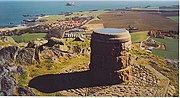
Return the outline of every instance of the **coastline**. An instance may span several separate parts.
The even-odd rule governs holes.
[[[63,16],[62,20],[69,17],[69,16],[73,17],[70,15],[66,16],[67,13],[74,13],[71,15],[78,14],[76,13],[82,14],[87,13],[85,14],[90,13],[95,11],[99,12],[97,11],[113,11],[117,10],[128,11],[133,11],[144,12],[142,11],[149,12],[155,12],[153,11],[157,12],[155,11],[162,12],[176,12],[180,10],[176,8],[172,9],[172,8],[169,9],[168,7],[174,7],[172,6],[164,6],[168,8],[165,8],[161,9],[157,7],[153,7],[149,6],[151,7],[127,7],[123,9],[106,9],[102,10],[92,9],[84,11],[80,11],[68,12],[64,12],[60,14],[49,15],[47,14],[43,16],[40,16],[43,14],[38,14],[41,15],[35,18],[38,18],[34,20],[38,21],[42,19],[42,21],[44,17],[45,19],[49,17],[58,16],[62,15]],[[5,31],[9,30],[9,31],[17,29],[21,29],[34,26],[40,25],[45,23],[47,22],[41,22],[43,23],[39,22],[32,22],[36,24],[30,25],[28,27],[28,24],[20,24],[16,26],[0,26],[0,31]],[[29,19],[31,19],[30,17]],[[27,18],[26,20],[28,20]],[[175,8],[175,5],[174,6]]]
[[[20,24],[16,26],[0,26],[0,32],[7,31],[9,31],[17,29],[22,29],[30,27],[33,27],[31,26],[24,26],[27,24]],[[65,12],[61,14],[49,15],[48,14],[44,16],[41,16],[37,17],[36,21],[37,20],[38,21],[44,18],[47,18],[53,16],[62,15],[66,18],[70,16],[66,16],[67,13],[72,13],[70,12]],[[82,13],[91,13],[93,11],[98,11],[96,12],[101,11],[106,11],[104,10],[89,10],[85,11],[80,11],[72,12],[73,14]],[[32,25],[34,26],[41,25],[41,23],[37,23],[36,25]],[[110,9],[113,10],[115,9]]]
[[[17,29],[20,29],[27,28],[27,26],[15,26],[11,27],[5,27],[1,28],[0,26],[0,31],[9,31]]]

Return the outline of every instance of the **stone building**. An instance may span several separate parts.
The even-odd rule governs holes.
[[[126,81],[130,80],[132,71],[131,70],[131,66],[129,65],[129,61],[131,46],[131,37],[128,31],[126,30],[111,28],[105,28],[103,29],[99,29],[93,32],[91,40],[91,53],[90,66],[89,64],[90,69],[95,75],[97,77],[100,79],[113,79],[117,78],[121,80],[122,81]]]

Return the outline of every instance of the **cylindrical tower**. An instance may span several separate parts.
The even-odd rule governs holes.
[[[122,81],[126,81],[130,79],[131,75],[131,68],[129,64],[129,56],[131,48],[131,37],[128,31],[126,30],[111,28],[106,28],[102,29],[99,29],[93,32],[91,39],[91,53],[90,66],[89,66],[91,71],[95,74],[100,76],[101,77],[112,77],[115,75],[119,77]]]

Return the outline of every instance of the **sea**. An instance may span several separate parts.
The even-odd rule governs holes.
[[[75,1],[75,6],[65,6],[68,1],[0,1],[0,27],[12,26],[16,26],[20,25],[23,20],[29,18],[22,15],[34,15],[45,14],[50,15],[61,14],[67,12],[74,12],[83,11],[96,10],[115,9],[122,9],[128,7],[137,7],[154,6],[152,7],[167,6],[177,5],[180,3],[177,1]]]

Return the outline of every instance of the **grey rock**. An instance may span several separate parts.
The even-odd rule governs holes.
[[[25,71],[24,70],[21,66],[17,66],[17,73],[21,74]]]
[[[8,63],[13,63],[18,52],[19,48],[15,46],[11,46],[3,48],[0,50],[0,62],[1,64]]]
[[[7,93],[4,91],[0,91],[0,96],[7,96]]]
[[[14,91],[15,85],[14,79],[12,77],[6,76],[7,77],[3,77],[1,80],[1,86],[0,90],[3,91],[8,95],[13,95]]]
[[[174,60],[166,59],[166,61],[167,65],[172,66],[172,67],[177,68],[179,64],[179,62]]]
[[[34,92],[28,87],[19,87],[18,90],[19,95],[22,96],[35,96]]]
[[[23,48],[22,50],[18,51],[18,54],[16,58],[16,63],[23,65],[31,65],[34,59],[35,53],[35,49],[31,48]]]

